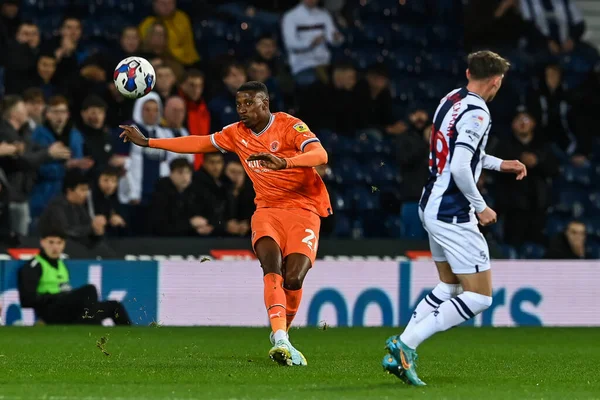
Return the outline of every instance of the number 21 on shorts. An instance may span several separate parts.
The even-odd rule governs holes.
[[[317,239],[315,234],[313,230],[311,229],[305,229],[305,233],[309,234],[308,235],[302,239],[302,242],[306,244],[312,252],[316,251],[317,243]],[[314,239],[314,243],[313,245],[313,241]]]

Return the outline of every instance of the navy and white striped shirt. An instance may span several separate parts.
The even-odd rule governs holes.
[[[474,211],[482,212],[487,206],[476,186],[482,168],[499,170],[502,160],[485,154],[485,150],[491,125],[491,118],[485,100],[478,95],[468,91],[465,87],[453,91],[443,98],[434,115],[430,154],[430,175],[423,191],[420,206],[426,216],[450,223],[462,223],[474,220]]]

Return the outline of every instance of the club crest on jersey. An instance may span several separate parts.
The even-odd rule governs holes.
[[[292,128],[301,133],[310,131],[309,130],[308,127],[304,124],[302,123],[298,123],[294,125]]]
[[[271,152],[275,152],[279,149],[280,143],[277,141],[275,141],[270,144],[270,148]]]

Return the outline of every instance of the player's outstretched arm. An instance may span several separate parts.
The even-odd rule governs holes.
[[[485,169],[498,171],[506,173],[512,173],[517,175],[515,180],[521,180],[527,176],[527,169],[524,164],[517,160],[503,160],[497,157],[488,154],[484,154],[483,159],[483,168]]]
[[[319,142],[307,144],[305,153],[289,158],[280,158],[269,153],[260,153],[254,154],[248,157],[247,161],[260,161],[262,166],[274,170],[279,170],[288,168],[309,167],[314,167],[328,163],[328,156],[327,152]]]
[[[175,138],[149,139],[142,134],[136,126],[132,125],[119,125],[123,130],[119,137],[125,142],[130,142],[141,147],[148,147],[161,149],[177,153],[202,153],[215,152],[217,149],[213,144],[209,136],[188,136]]]

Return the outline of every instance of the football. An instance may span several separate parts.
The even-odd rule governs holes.
[[[154,69],[150,63],[146,59],[139,57],[128,57],[120,62],[115,69],[113,78],[117,90],[125,97],[133,99],[142,97],[149,93],[153,88],[156,82]]]

